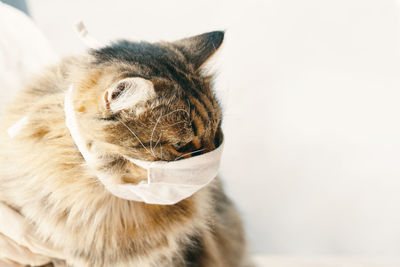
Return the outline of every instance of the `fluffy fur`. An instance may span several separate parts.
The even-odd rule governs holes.
[[[106,172],[112,176],[112,183],[136,183],[146,178],[146,171],[123,159],[122,154],[145,160],[173,160],[206,152],[214,149],[222,141],[221,122],[221,110],[212,90],[211,77],[203,74],[201,70],[203,64],[223,42],[223,32],[213,32],[169,43],[163,42],[155,43],[119,41],[106,47],[91,51],[86,55],[64,59],[59,65],[48,70],[19,95],[2,118],[0,157],[0,198],[19,211],[35,225],[37,233],[44,242],[63,251],[66,256],[66,265],[78,267],[127,266],[211,266],[232,267],[245,265],[246,252],[244,235],[239,216],[231,202],[224,194],[218,179],[191,197],[171,206],[153,205],[121,199],[110,194],[97,179],[92,169],[88,167],[74,144],[66,127],[63,106],[65,93],[71,83],[76,88],[74,104],[81,129],[91,151],[97,155],[98,163],[95,167],[96,171]],[[133,77],[140,77],[152,85],[136,90],[146,90],[151,87],[155,92],[141,94],[146,96],[127,108],[123,93],[127,85],[120,82]],[[6,129],[26,115],[30,117],[27,124],[17,136],[12,139],[6,134]],[[112,110],[109,103],[117,99],[124,104],[122,109]]]

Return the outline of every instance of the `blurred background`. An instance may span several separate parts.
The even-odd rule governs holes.
[[[60,56],[81,53],[86,50],[73,29],[77,20],[83,20],[94,37],[102,41],[118,38],[153,41],[177,39],[213,30],[226,30],[226,38],[221,50],[208,66],[217,73],[215,88],[224,108],[224,128],[226,141],[221,173],[227,192],[239,208],[244,219],[253,254],[290,255],[301,257],[322,257],[326,256],[353,257],[382,262],[399,262],[400,256],[400,0],[338,0],[332,1],[310,0],[249,0],[245,1],[215,0],[192,1],[186,0],[109,1],[103,0],[91,1],[29,0],[26,9]]]

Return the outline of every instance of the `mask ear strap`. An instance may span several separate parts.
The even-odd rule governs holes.
[[[103,44],[91,36],[88,31],[83,21],[79,21],[76,25],[75,28],[77,33],[79,37],[82,41],[87,47],[95,49],[101,47],[105,45]]]
[[[88,165],[93,165],[96,160],[95,156],[91,154],[89,150],[87,149],[87,145],[80,133],[78,124],[74,108],[73,101],[73,85],[70,86],[65,96],[64,102],[65,122],[67,127],[70,132],[72,138],[78,149],[84,158]]]
[[[147,173],[147,184],[151,184],[152,183],[151,178],[151,167],[154,162],[148,162],[137,159],[131,158],[127,156],[123,155],[123,157],[132,163],[142,168],[146,169]]]

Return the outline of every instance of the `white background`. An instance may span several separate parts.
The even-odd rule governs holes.
[[[74,32],[73,24],[83,18],[93,36],[101,40],[124,38],[136,40],[171,40],[217,29],[227,30],[225,42],[213,65],[218,73],[216,89],[224,107],[225,152],[221,174],[229,194],[238,206],[244,218],[252,251],[257,253],[309,255],[335,255],[388,258],[400,257],[400,104],[400,16],[399,2],[392,0],[291,0],[201,1],[175,0],[171,1],[141,0],[86,1],[76,0],[30,0],[29,4],[34,19],[60,54],[81,53],[84,48]]]

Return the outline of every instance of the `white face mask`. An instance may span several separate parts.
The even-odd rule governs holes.
[[[223,148],[223,143],[218,148],[210,152],[201,155],[175,161],[145,161],[124,156],[128,160],[134,164],[147,170],[147,181],[143,181],[137,184],[111,184],[106,181],[110,181],[105,173],[97,173],[98,178],[104,185],[106,189],[114,195],[124,199],[144,202],[150,204],[160,204],[165,205],[174,204],[189,197],[208,184],[217,176]],[[76,145],[90,167],[96,160],[95,156],[89,152],[79,130],[72,98],[73,86],[71,85],[66,95],[64,105],[66,120],[66,124]]]

